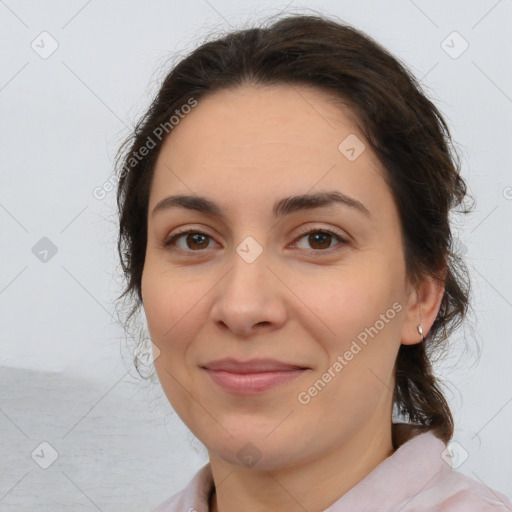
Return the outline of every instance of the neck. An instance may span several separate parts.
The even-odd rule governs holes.
[[[249,510],[256,512],[275,510],[286,512],[302,512],[306,510],[325,510],[353,487],[385,459],[393,453],[391,422],[376,430],[374,425],[362,429],[340,446],[316,459],[303,464],[269,471],[251,469],[233,465],[210,452],[210,462],[216,491],[210,498],[210,512],[233,512],[241,510]]]

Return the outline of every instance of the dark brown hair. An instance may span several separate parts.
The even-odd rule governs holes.
[[[449,335],[462,321],[467,312],[470,286],[467,268],[455,251],[449,220],[450,211],[462,204],[467,195],[465,182],[460,175],[460,164],[446,123],[439,111],[422,91],[418,82],[405,66],[372,39],[355,28],[320,15],[288,15],[270,24],[231,32],[202,44],[179,62],[167,75],[150,107],[137,124],[133,133],[121,147],[116,162],[119,174],[117,201],[119,212],[118,250],[127,286],[119,298],[129,297],[133,306],[129,318],[141,307],[141,281],[146,249],[148,199],[155,161],[165,137],[155,137],[157,127],[167,124],[170,134],[169,119],[192,99],[196,101],[217,90],[232,88],[248,83],[262,85],[285,84],[314,86],[334,94],[341,108],[350,112],[385,170],[385,178],[391,190],[400,215],[407,276],[414,286],[429,275],[444,283],[445,291],[437,318],[423,343],[400,346],[396,362],[395,412],[448,442],[453,434],[453,420],[450,410],[432,370],[431,355],[444,346]],[[141,150],[150,139],[154,147],[143,156]]]

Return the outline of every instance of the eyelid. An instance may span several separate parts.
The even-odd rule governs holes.
[[[303,229],[296,235],[292,244],[295,245],[300,239],[309,234],[319,233],[326,233],[338,239],[339,243],[332,247],[325,249],[303,249],[311,253],[327,253],[336,250],[336,247],[340,246],[349,245],[351,237],[345,234],[339,232],[333,228],[329,228],[317,226],[311,226]],[[188,228],[184,228],[179,230],[164,240],[164,247],[169,247],[174,244],[174,242],[182,236],[190,234],[199,234],[204,235],[211,240],[215,241],[214,237],[200,229]],[[188,253],[196,253],[200,254],[209,250],[207,249],[198,250],[196,251],[176,248],[177,251]]]
[[[174,244],[176,240],[182,236],[190,234],[199,234],[204,235],[211,240],[215,241],[213,236],[210,235],[200,228],[193,229],[195,228],[186,227],[188,228],[179,229],[171,235],[165,238],[163,244],[165,248],[169,247]],[[205,252],[205,250],[191,251],[193,250],[185,250],[178,248],[176,250],[189,253],[198,252]]]
[[[295,239],[295,241],[299,239],[308,234],[320,232],[329,234],[337,237],[344,243],[349,243],[350,238],[348,234],[345,234],[339,231],[334,228],[329,228],[318,226],[312,226],[304,228],[304,230],[298,233]],[[322,252],[318,250],[314,252]]]

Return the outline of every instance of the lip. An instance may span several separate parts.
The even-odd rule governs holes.
[[[241,361],[231,358],[224,358],[207,363],[201,366],[204,368],[215,371],[223,371],[242,374],[243,373],[253,373],[279,371],[288,371],[300,369],[306,369],[306,367],[292,363],[286,363],[278,360],[270,359],[254,359],[246,361]]]
[[[201,366],[215,383],[226,391],[234,394],[243,395],[258,394],[297,378],[310,368],[295,364],[269,359],[255,359],[247,361],[239,361],[232,359],[223,359],[210,362]]]

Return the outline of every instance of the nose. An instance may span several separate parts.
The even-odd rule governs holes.
[[[287,310],[285,303],[286,288],[276,276],[274,271],[268,266],[268,262],[264,252],[251,262],[246,261],[234,250],[231,268],[213,290],[214,298],[211,314],[214,323],[222,329],[231,331],[240,337],[248,337],[259,332],[270,331],[280,328],[286,320]]]

